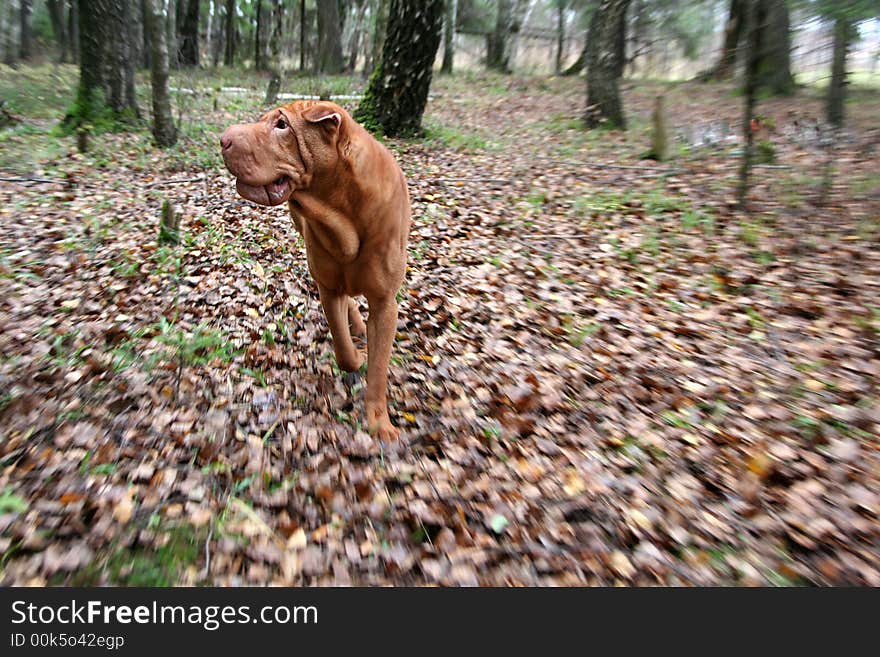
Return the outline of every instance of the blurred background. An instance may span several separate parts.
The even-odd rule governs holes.
[[[880,585],[880,412],[878,406],[880,307],[880,4],[874,0],[217,0],[1,0],[0,19],[0,582],[4,585]],[[301,243],[284,208],[260,208],[238,197],[219,154],[218,137],[229,124],[254,120],[273,105],[304,98],[328,98],[347,108],[395,154],[409,181],[414,220],[390,375],[390,411],[403,436],[400,446],[380,446],[363,424],[363,378],[340,373]]]

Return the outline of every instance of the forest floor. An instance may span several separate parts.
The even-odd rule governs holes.
[[[0,94],[22,121],[0,135],[0,584],[161,585],[613,585],[880,585],[880,169],[880,93],[853,88],[847,135],[830,150],[815,126],[823,106],[817,90],[761,103],[763,153],[775,161],[757,170],[748,213],[735,209],[738,129],[741,101],[730,86],[628,81],[624,93],[630,131],[583,131],[578,120],[585,103],[583,80],[465,74],[434,79],[423,141],[388,141],[409,179],[414,215],[410,257],[390,375],[390,409],[403,437],[396,449],[384,450],[363,431],[363,378],[342,378],[297,235],[283,209],[267,210],[240,199],[218,156],[217,137],[226,125],[257,117],[266,80],[248,72],[175,75],[173,84],[196,93],[175,92],[183,137],[169,153],[152,149],[148,130],[93,136],[87,154],[54,130],[76,82],[75,68],[2,69]],[[639,159],[648,147],[652,99],[663,92],[676,138],[673,160],[661,164]],[[285,92],[357,92],[362,80],[291,78]],[[183,214],[180,245],[157,246],[158,216],[166,199]]]

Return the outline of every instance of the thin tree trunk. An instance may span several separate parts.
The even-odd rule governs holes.
[[[190,67],[197,67],[199,64],[199,34],[200,12],[200,0],[188,0],[183,17],[183,21],[180,27],[179,60],[181,66]],[[180,0],[181,4],[185,0]]]
[[[496,24],[493,32],[488,35],[487,42],[487,58],[486,62],[487,68],[503,73],[510,73],[510,41],[513,24],[513,0],[497,0]]]
[[[584,47],[583,47],[577,60],[560,74],[563,76],[572,76],[580,74],[586,67],[590,39],[589,32],[586,38]]]
[[[68,42],[63,0],[48,0],[47,5],[54,35],[58,43],[59,53],[59,62],[64,63],[68,60]]]
[[[763,0],[746,0],[744,26],[744,34],[747,40],[744,93],[743,140],[743,148],[739,176],[738,201],[740,208],[744,208],[747,199],[754,147],[754,131],[752,125],[758,85],[758,76],[764,30],[760,29],[766,19]]]
[[[164,22],[165,26],[169,63],[169,68],[179,68],[178,47],[178,34],[179,26],[178,17],[181,4],[184,0],[164,0],[166,4],[165,18]]]
[[[283,0],[273,0],[272,14],[272,31],[269,44],[270,56],[271,76],[266,95],[265,104],[270,106],[275,104],[277,100],[277,96],[280,90],[282,70],[281,61],[281,41],[282,37],[284,9]]]
[[[265,44],[265,31],[264,10],[262,0],[256,0],[255,11],[255,27],[254,50],[254,62],[255,70],[259,71],[263,71],[268,68],[266,59]]]
[[[386,34],[379,64],[374,70],[363,99],[354,116],[370,130],[392,136],[414,136],[422,133],[421,122],[428,96],[435,58],[442,32],[443,0],[425,0],[421,2],[406,0],[391,0]]]
[[[337,74],[343,71],[343,61],[339,9],[337,0],[317,0],[318,48],[316,67],[317,72],[329,74]]]
[[[348,43],[348,49],[347,62],[345,65],[345,71],[352,72],[356,69],[358,57],[360,53],[363,30],[363,24],[368,4],[365,0],[357,0],[356,5],[355,17]]]
[[[130,29],[131,25],[131,0],[115,0],[109,3],[109,13],[101,18],[109,23],[110,37],[105,43],[110,43],[110,57],[108,69],[108,79],[109,87],[108,104],[116,113],[131,112],[135,117],[139,115],[135,91],[135,69],[131,49]]]
[[[557,0],[556,8],[557,10],[557,16],[556,35],[557,39],[554,71],[557,76],[562,72],[562,63],[564,55],[565,25],[565,14],[566,4],[565,0]]]
[[[151,19],[150,14],[150,9],[146,0],[141,0],[140,4],[140,8],[142,23],[144,27],[142,35],[141,62],[142,68],[151,69],[151,51],[152,45],[150,40],[148,23]]]
[[[147,23],[144,27],[149,34],[152,52],[151,57],[151,72],[153,123],[152,130],[155,141],[158,147],[166,148],[175,144],[177,139],[177,131],[173,121],[168,84],[169,76],[168,51],[164,17],[161,7],[161,0],[144,0],[147,10]]]
[[[70,0],[68,14],[68,31],[71,59],[71,63],[78,64],[80,61],[80,40],[79,19],[78,0]]]
[[[375,14],[372,35],[372,43],[369,56],[366,61],[364,70],[365,74],[370,74],[381,61],[384,41],[386,35],[389,13],[389,0],[375,0],[374,5]]]
[[[18,49],[15,38],[16,8],[15,0],[10,0],[7,7],[0,7],[0,19],[2,19],[2,27],[3,49],[3,61],[6,65],[13,66],[17,60],[18,54]]]
[[[127,0],[130,4],[130,16],[128,29],[130,53],[129,56],[134,70],[140,67],[144,58],[144,49],[145,45],[148,40],[145,36],[146,28],[140,0]]]
[[[602,0],[592,18],[588,47],[587,104],[585,122],[588,127],[601,126],[624,129],[626,123],[619,91],[619,79],[622,72],[620,39],[622,22],[625,16],[630,0]]]
[[[853,31],[851,21],[845,16],[844,12],[840,12],[837,16],[834,23],[834,38],[831,81],[828,88],[826,106],[826,114],[828,123],[838,129],[843,127],[845,120],[845,106],[847,79],[847,58]]]
[[[23,60],[28,60],[32,55],[31,15],[32,17],[33,4],[32,0],[20,0],[19,56]]]
[[[225,29],[225,46],[224,65],[230,67],[234,66],[235,52],[235,15],[236,5],[235,0],[226,0]]]
[[[721,53],[717,62],[703,77],[707,79],[722,80],[732,78],[735,68],[739,41],[744,31],[743,26],[747,0],[730,0],[730,8],[725,30]]]
[[[441,73],[452,74],[454,66],[455,42],[455,35],[458,4],[458,0],[446,0],[444,19],[444,52],[441,69]]]
[[[306,36],[306,17],[305,0],[300,0],[300,67],[300,71],[305,71]]]

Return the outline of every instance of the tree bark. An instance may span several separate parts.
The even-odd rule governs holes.
[[[64,6],[65,4],[63,0],[48,0],[47,4],[51,21],[53,32],[58,43],[59,53],[59,62],[64,63],[68,61],[68,41],[67,28],[65,18]]]
[[[151,46],[151,74],[153,123],[152,130],[155,142],[160,148],[166,148],[175,144],[177,139],[177,131],[173,121],[168,84],[169,74],[168,52],[164,17],[161,7],[161,0],[144,0],[147,11],[145,30],[149,33],[149,38]]]
[[[372,32],[372,42],[371,46],[364,70],[365,74],[371,73],[381,60],[385,36],[387,31],[387,27],[389,14],[389,0],[374,0],[374,12],[375,14]]]
[[[6,65],[13,66],[18,58],[18,47],[15,40],[16,6],[14,0],[10,0],[7,6],[0,7],[0,19],[2,19],[2,31],[3,47],[3,61]]]
[[[843,127],[845,119],[845,106],[847,79],[847,56],[853,34],[852,24],[844,12],[839,12],[835,18],[834,27],[834,38],[831,81],[828,88],[826,104],[826,115],[828,123],[838,129]]]
[[[133,68],[136,70],[140,67],[144,59],[144,48],[149,47],[147,43],[148,39],[145,37],[146,27],[144,21],[144,16],[142,11],[141,0],[129,0],[130,4],[130,22],[128,27],[130,50],[130,56]]]
[[[265,100],[265,104],[270,106],[275,105],[280,88],[282,71],[281,60],[281,45],[283,25],[284,9],[283,0],[273,0],[272,14],[272,31],[269,44],[270,56],[271,78],[268,86]]]
[[[70,0],[68,14],[68,27],[67,31],[69,36],[69,41],[71,61],[76,64],[80,62],[80,40],[79,19],[78,0]]]
[[[200,58],[199,45],[200,0],[188,0],[183,17],[183,21],[180,27],[180,40],[178,53],[178,58],[181,66],[188,67],[198,67]]]
[[[588,55],[589,41],[589,33],[586,38],[585,44],[577,60],[560,74],[563,76],[574,76],[580,74],[585,69]]]
[[[721,80],[732,78],[735,69],[738,45],[742,34],[745,16],[744,12],[747,0],[731,0],[728,20],[726,24],[721,53],[717,62],[704,77],[708,79]]]
[[[441,68],[441,73],[452,74],[454,66],[455,42],[455,35],[458,4],[458,0],[446,0],[444,16],[443,36],[444,42],[444,53]]]
[[[566,4],[565,0],[557,0],[556,5],[557,14],[556,35],[557,40],[556,47],[554,71],[557,76],[562,72],[562,63],[564,55],[565,23],[565,14]]]
[[[513,7],[513,0],[497,0],[496,24],[493,32],[488,35],[487,42],[487,68],[503,73],[510,73],[510,40],[514,22]]]
[[[234,65],[235,51],[235,0],[226,0],[225,29],[225,46],[224,65],[230,67]]]
[[[141,20],[144,27],[142,34],[141,61],[142,68],[148,69],[152,69],[151,56],[151,50],[152,46],[149,31],[150,9],[146,0],[141,0],[140,4]]]
[[[316,72],[328,74],[337,74],[343,71],[343,59],[341,39],[341,25],[339,11],[338,0],[317,0],[318,52]]]
[[[28,60],[32,55],[32,44],[31,21],[33,5],[32,0],[20,0],[20,10],[19,14],[20,18],[19,41],[19,57],[23,60]]]
[[[104,22],[109,11],[110,0],[77,0],[78,10],[78,21],[80,40],[80,77],[78,87],[76,105],[64,120],[66,124],[76,127],[89,122],[103,107],[105,90],[104,85],[105,45],[108,34]]]
[[[306,15],[305,0],[300,0],[299,15],[300,31],[299,35],[300,39],[300,71],[305,71],[306,59],[305,60],[306,50]]]
[[[351,36],[349,42],[349,47],[348,62],[345,69],[349,72],[352,72],[356,70],[358,58],[363,40],[363,25],[368,4],[365,0],[357,0],[357,10],[354,24],[351,31]]]
[[[593,15],[590,30],[591,37],[588,44],[587,107],[584,120],[589,128],[601,125],[611,128],[625,129],[626,123],[619,91],[619,80],[622,70],[620,40],[621,28],[630,0],[601,0],[600,4]]]
[[[752,165],[754,146],[754,131],[752,125],[758,85],[758,77],[762,48],[762,42],[765,32],[761,27],[766,20],[766,6],[763,0],[745,0],[746,4],[744,8],[744,35],[747,40],[744,90],[743,140],[744,144],[739,175],[738,203],[741,208],[745,207],[749,186],[749,179]]]
[[[774,95],[791,95],[795,88],[794,78],[791,72],[791,43],[789,10],[786,0],[761,0],[763,5],[761,11],[765,21],[759,26],[763,34],[761,40],[763,45],[758,66],[758,87],[768,91]]]
[[[135,62],[132,55],[131,32],[131,0],[115,0],[109,3],[109,11],[104,20],[109,22],[110,39],[104,43],[110,43],[110,58],[108,70],[108,79],[109,87],[108,104],[117,113],[131,112],[135,117],[139,115],[135,90]]]
[[[391,0],[386,34],[379,64],[374,70],[363,99],[354,117],[373,132],[381,132],[389,136],[416,136],[422,134],[421,121],[425,107],[432,77],[434,61],[441,37],[443,12],[443,0]]]

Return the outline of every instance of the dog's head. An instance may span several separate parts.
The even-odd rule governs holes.
[[[332,170],[339,164],[352,119],[342,107],[328,101],[297,101],[272,110],[264,115],[256,123],[235,125],[228,128],[219,139],[226,168],[237,178],[237,191],[242,197],[263,205],[275,206],[287,201],[295,190],[309,187],[315,177]]]

